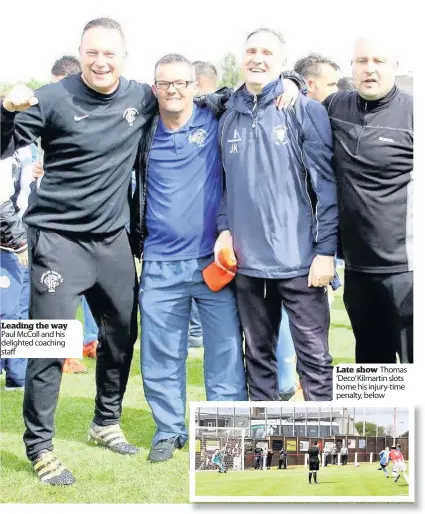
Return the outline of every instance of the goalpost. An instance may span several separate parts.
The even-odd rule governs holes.
[[[217,466],[211,461],[215,453],[218,449],[222,455],[222,461],[226,470],[240,471],[244,471],[245,441],[245,429],[240,427],[230,428],[232,427],[196,427],[195,436],[195,471],[213,471],[217,470]]]

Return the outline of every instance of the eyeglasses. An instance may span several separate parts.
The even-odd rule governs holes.
[[[187,81],[180,80],[176,81],[155,81],[155,83],[156,87],[160,90],[168,90],[171,85],[177,90],[183,89],[187,88],[190,84],[194,83],[194,81]]]

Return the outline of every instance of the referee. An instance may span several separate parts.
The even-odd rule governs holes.
[[[308,449],[309,461],[309,484],[311,484],[312,475],[314,479],[314,483],[318,484],[317,479],[317,475],[319,468],[320,449],[319,449],[317,441],[314,441],[314,445]]]

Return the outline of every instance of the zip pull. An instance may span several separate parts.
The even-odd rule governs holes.
[[[266,280],[264,280],[264,298],[266,298],[267,291],[266,288]]]

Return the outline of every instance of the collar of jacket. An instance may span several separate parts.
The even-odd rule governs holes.
[[[362,112],[368,112],[380,110],[390,105],[394,99],[398,94],[399,90],[395,84],[390,91],[383,97],[377,100],[367,100],[358,95],[358,104]]]
[[[227,105],[227,109],[232,109],[244,113],[251,113],[254,105],[254,96],[257,96],[257,104],[260,108],[270,103],[282,94],[284,90],[281,78],[279,78],[274,81],[266,85],[258,95],[254,95],[247,90],[245,85],[241,86],[231,97]]]

